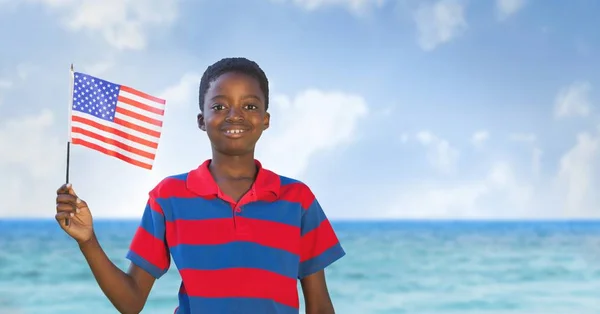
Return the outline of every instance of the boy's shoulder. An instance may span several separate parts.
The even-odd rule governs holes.
[[[267,168],[262,168],[262,171],[266,172],[268,177],[276,177],[279,182],[279,185],[282,190],[302,190],[311,191],[308,185],[299,179],[279,174],[275,171],[271,170]]]
[[[280,194],[278,198],[298,202],[302,204],[302,207],[306,208],[312,204],[316,197],[309,185],[302,181],[298,179],[281,175],[279,175],[280,183]]]
[[[305,183],[298,179],[274,173],[279,177],[279,178],[281,185],[282,186],[295,185],[296,187],[300,187],[302,186],[307,188],[308,187]]]
[[[188,175],[191,171],[186,172],[174,174],[166,176],[159,180],[157,184],[150,190],[150,195],[156,198],[164,198],[178,194],[186,190],[186,182]]]

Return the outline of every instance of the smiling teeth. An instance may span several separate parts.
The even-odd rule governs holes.
[[[243,130],[227,130],[226,133],[231,134],[237,134],[242,133],[245,131]]]

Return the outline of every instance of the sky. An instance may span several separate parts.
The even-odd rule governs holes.
[[[254,0],[198,1],[156,0],[0,0],[0,199],[0,217],[54,218],[56,189],[65,182],[70,63],[78,71],[146,92],[167,100],[162,136],[153,170],[145,170],[81,146],[71,146],[70,180],[79,196],[87,201],[94,217],[141,218],[148,192],[164,177],[192,170],[211,156],[206,134],[197,128],[198,84],[205,68],[223,57],[242,56],[256,61],[266,72],[271,86],[271,125],[257,146],[256,156],[268,170],[303,181],[312,189],[330,219],[597,219],[600,215],[600,68],[599,1],[590,0],[554,1],[528,0]]]

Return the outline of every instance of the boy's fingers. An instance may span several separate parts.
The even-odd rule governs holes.
[[[70,204],[61,203],[57,203],[56,208],[57,213],[66,212],[68,213],[77,211],[77,208],[74,206]]]
[[[69,194],[76,196],[77,196],[77,195],[74,190],[72,184],[68,183],[70,184],[67,184],[68,190],[69,190]]]
[[[63,220],[67,218],[71,218],[74,217],[74,213],[70,212],[63,211],[56,214],[55,217],[58,220]]]
[[[64,184],[57,190],[57,194],[70,194],[76,196],[76,194],[73,188],[71,183],[66,183],[68,184]]]
[[[76,198],[76,212],[78,213],[85,212],[89,212],[89,209],[87,203],[83,200],[79,198]]]
[[[86,203],[82,200],[78,199],[77,198],[78,202],[57,202],[56,206],[57,212],[73,212],[80,213],[89,210]]]
[[[76,211],[78,207],[77,201],[77,197],[74,196],[69,194],[61,194],[57,196],[56,201],[56,206],[57,212],[64,211]]]
[[[68,185],[70,184],[64,184],[62,185],[58,188],[56,192],[58,196],[59,193],[60,194],[64,194],[69,193],[69,189]]]
[[[74,206],[75,206],[77,201],[77,197],[70,194],[59,194],[56,198],[56,202],[58,203],[62,203],[71,204]]]
[[[55,218],[63,228],[69,227],[66,224],[66,219],[74,217],[74,213],[70,212],[67,212],[63,211],[65,212],[60,212],[55,215]]]
[[[84,211],[89,211],[88,206],[86,202],[82,200],[75,196],[68,194],[59,194],[56,199],[56,205],[57,211],[74,211],[77,213]]]

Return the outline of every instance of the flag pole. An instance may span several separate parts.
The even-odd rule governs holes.
[[[69,106],[68,111],[68,124],[67,141],[66,172],[66,182],[68,185],[69,181],[70,156],[71,132],[71,121],[72,115],[71,117],[73,99],[74,77],[74,68],[71,62],[70,71],[70,91],[68,101]],[[65,220],[65,225],[68,226],[69,224],[69,220],[67,217]]]

